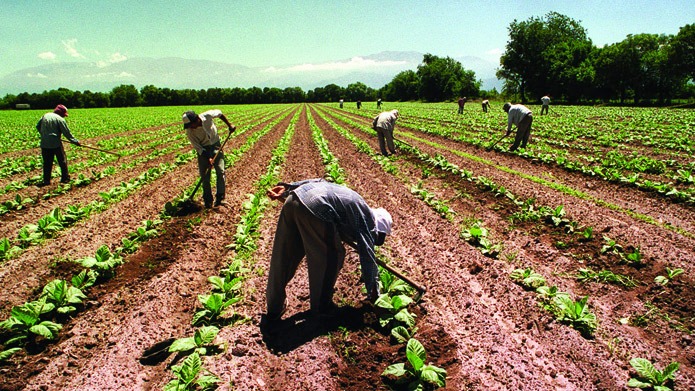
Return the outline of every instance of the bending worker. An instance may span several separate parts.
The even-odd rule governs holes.
[[[320,179],[310,179],[292,183],[280,183],[266,193],[273,200],[284,200],[274,240],[267,286],[267,318],[271,321],[279,320],[286,309],[286,286],[293,277],[302,259],[306,256],[307,261],[310,293],[310,306],[313,313],[320,315],[331,315],[337,307],[333,302],[334,287],[345,256],[344,242],[356,249],[359,254],[362,275],[369,299],[374,302],[379,295],[378,274],[374,247],[382,245],[386,236],[391,233],[392,217],[384,208],[371,208],[359,194],[349,188]]]
[[[525,106],[520,104],[513,105],[508,102],[504,104],[503,109],[508,115],[508,126],[506,135],[511,134],[512,125],[516,125],[517,129],[515,140],[509,151],[511,152],[515,151],[518,147],[525,148],[530,136],[532,122],[533,120],[532,111]]]
[[[378,140],[381,153],[385,156],[390,156],[386,149],[386,144],[391,154],[395,154],[395,148],[393,136],[396,121],[399,116],[398,110],[394,110],[383,112],[377,115],[373,120],[372,127],[377,133]]]

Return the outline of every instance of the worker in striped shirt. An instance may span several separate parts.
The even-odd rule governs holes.
[[[310,295],[310,305],[312,312],[321,316],[334,314],[336,307],[332,300],[337,276],[343,265],[345,255],[344,242],[358,251],[362,274],[368,297],[373,302],[377,299],[379,292],[375,247],[383,244],[386,235],[391,235],[392,216],[383,208],[371,208],[359,194],[347,187],[319,179],[310,179],[291,183],[280,183],[267,192],[272,200],[284,200],[275,235],[271,257],[266,296],[267,302],[267,319],[271,321],[280,319],[286,310],[286,286],[293,277],[302,259],[306,256],[308,268]]]

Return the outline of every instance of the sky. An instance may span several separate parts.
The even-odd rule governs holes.
[[[445,1],[293,0],[289,1],[263,0],[244,1],[202,0],[0,0],[0,77],[21,69],[59,62],[89,62],[102,66],[136,57],[164,58],[169,57],[217,61],[253,67],[281,67],[329,63],[386,51],[414,51],[449,57],[474,56],[497,63],[507,41],[509,23],[543,16],[553,10],[580,22],[595,45],[601,46],[621,41],[629,34],[645,33],[676,34],[681,26],[695,22],[695,2],[676,0],[654,1],[567,0],[503,1]]]

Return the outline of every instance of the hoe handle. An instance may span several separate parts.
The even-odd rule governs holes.
[[[412,280],[400,272],[389,265],[378,259],[376,259],[376,263],[383,268],[387,270],[416,289],[418,292],[417,298],[419,299],[426,291],[427,289],[423,286]]]

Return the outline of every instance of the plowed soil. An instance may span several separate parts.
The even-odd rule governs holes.
[[[513,154],[485,150],[425,134],[398,123],[396,137],[432,156],[441,155],[450,162],[501,185],[520,199],[534,198],[537,205],[564,206],[568,217],[583,227],[593,227],[594,237],[586,241],[544,222],[509,222],[519,206],[479,185],[435,168],[402,149],[389,160],[398,172],[386,172],[372,156],[378,152],[377,139],[367,133],[373,112],[351,113],[320,105],[294,105],[275,110],[275,115],[231,137],[224,150],[233,152],[276,117],[280,121],[234,164],[226,168],[227,205],[164,219],[157,237],[145,242],[117,268],[114,278],[92,287],[81,310],[66,320],[57,340],[35,342],[0,366],[0,390],[159,390],[173,378],[170,368],[182,362],[176,353],[145,364],[139,360],[147,348],[166,339],[192,336],[196,329],[190,322],[199,308],[198,295],[211,291],[208,276],[217,275],[236,254],[231,244],[249,195],[253,193],[293,115],[299,110],[299,119],[279,176],[286,182],[325,176],[325,169],[306,117],[310,114],[344,171],[347,185],[362,195],[372,207],[384,207],[393,215],[393,232],[379,250],[393,266],[428,289],[412,310],[417,316],[415,336],[427,350],[427,362],[447,370],[446,390],[627,390],[627,381],[636,375],[628,360],[643,356],[661,369],[675,360],[680,363],[673,390],[695,390],[694,298],[695,254],[695,209],[658,196],[529,161]],[[243,301],[233,306],[236,321],[222,328],[216,341],[223,346],[219,354],[204,357],[204,367],[222,379],[219,390],[388,390],[380,374],[391,364],[406,361],[404,346],[391,342],[388,331],[379,326],[373,306],[364,300],[357,254],[350,249],[333,298],[339,308],[334,318],[315,317],[309,312],[307,271],[303,265],[288,287],[288,309],[280,324],[261,329],[268,267],[280,204],[272,201],[263,214],[258,242],[243,284]],[[91,255],[104,243],[114,250],[143,220],[158,219],[165,205],[198,179],[194,160],[141,189],[115,205],[0,264],[0,321],[8,317],[12,307],[37,298],[47,281],[69,277],[81,269],[66,261]],[[526,290],[509,277],[511,270],[530,267],[577,300],[585,295],[600,324],[593,335],[583,335],[542,308],[535,292]],[[1,217],[3,237],[13,237],[18,229],[62,205],[88,204],[102,192],[163,162],[173,162],[174,152],[104,179]],[[502,246],[497,256],[487,256],[460,236],[462,230],[477,221],[489,230],[491,241]],[[608,270],[634,279],[638,286],[629,287],[597,281],[579,282],[575,277],[579,269]],[[614,255],[601,253],[605,235],[642,254],[645,266],[633,267]],[[447,220],[410,190],[418,184],[456,212]],[[370,145],[372,157],[361,151],[323,117]],[[667,268],[682,268],[685,272],[664,287],[653,282]],[[586,198],[558,191],[531,178],[539,178],[583,192]],[[39,198],[46,188],[25,189],[24,195]],[[250,120],[230,118],[241,129]],[[466,154],[482,157],[474,162]]]

